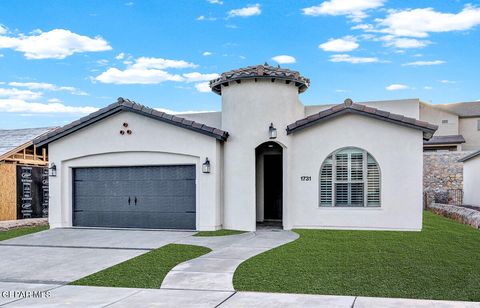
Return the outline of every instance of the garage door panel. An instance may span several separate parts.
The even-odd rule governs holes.
[[[160,196],[167,195],[172,196],[195,195],[195,180],[178,180],[168,181],[164,180],[162,181],[155,181],[151,182],[153,187],[147,187],[151,190],[146,191],[147,195]]]
[[[118,211],[137,211],[160,212],[195,212],[195,197],[170,197],[166,196],[162,197],[145,196],[137,197],[137,205],[135,205],[134,198],[131,198],[129,205],[128,202],[128,197],[103,197],[94,196],[90,197],[75,197],[75,203],[79,205],[75,207],[75,211],[109,211],[113,212]]]
[[[76,211],[96,211],[100,210],[107,211],[131,211],[134,203],[133,198],[131,198],[130,206],[128,203],[128,197],[126,196],[117,197],[113,196],[106,197],[96,196],[84,196],[82,197],[76,197],[74,202],[78,205],[75,208]]]
[[[126,212],[78,212],[74,213],[74,218],[78,226],[89,227],[131,228],[169,229],[192,229],[192,224],[194,227],[196,218],[195,213],[174,213],[142,212],[137,212],[137,211],[125,213]]]
[[[195,173],[195,165],[180,165],[174,166],[116,167],[80,168],[74,170],[74,226],[155,228],[166,229],[172,228],[181,229],[195,229],[196,194]],[[127,202],[130,197],[130,204]]]
[[[195,197],[173,197],[165,196],[163,197],[143,196],[137,198],[137,203],[136,207],[141,211],[148,211],[171,212],[195,212],[195,207],[193,206],[195,203]]]

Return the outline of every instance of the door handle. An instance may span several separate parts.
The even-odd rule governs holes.
[[[137,197],[135,195],[134,202],[136,206],[137,204]]]
[[[131,200],[130,195],[128,199],[128,203],[130,206]]]

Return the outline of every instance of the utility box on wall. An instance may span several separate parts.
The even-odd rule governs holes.
[[[48,203],[49,199],[48,176],[48,168],[44,167],[30,166],[17,166],[16,174],[17,182],[17,219],[34,218],[44,218],[48,216]]]

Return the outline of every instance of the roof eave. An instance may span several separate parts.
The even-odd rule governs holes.
[[[349,114],[349,113],[362,115],[365,116],[381,120],[395,124],[403,126],[421,130],[423,133],[423,139],[427,140],[431,139],[438,128],[438,126],[429,124],[431,128],[403,122],[386,117],[380,115],[369,113],[361,110],[350,108],[352,107],[346,107],[333,112],[325,116],[312,121],[307,122],[304,124],[296,126],[293,128],[288,128],[291,126],[296,124],[294,123],[287,126],[287,135],[291,134],[297,131],[302,130],[309,127],[317,124],[319,120],[327,120],[333,117],[339,116],[343,114]]]
[[[458,162],[462,162],[462,163],[477,157],[478,156],[480,156],[480,150],[478,151],[477,151],[466,156],[458,160]]]
[[[180,122],[176,122],[141,110],[141,109],[134,108],[134,106],[117,105],[110,109],[106,110],[104,112],[97,115],[66,130],[58,133],[52,132],[53,133],[51,137],[46,136],[35,138],[32,143],[39,147],[50,143],[73,133],[78,130],[90,125],[105,118],[122,111],[127,111],[135,113],[158,120],[165,123],[173,125],[203,134],[208,136],[213,137],[223,142],[227,140],[229,135],[228,132],[224,132],[221,134],[215,134],[213,131],[211,132],[206,131],[199,128],[184,125]]]

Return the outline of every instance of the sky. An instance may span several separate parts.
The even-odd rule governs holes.
[[[311,87],[299,97],[305,105],[341,103],[347,97],[357,101],[415,98],[435,104],[480,100],[480,1],[419,1],[355,0],[281,1],[277,0],[237,1],[230,0],[122,1],[11,1],[0,1],[0,128],[19,128],[63,125],[116,101],[118,97],[128,98],[142,104],[170,112],[217,111],[221,109],[221,98],[209,90],[208,81],[228,70],[265,63],[297,70],[311,81]]]

